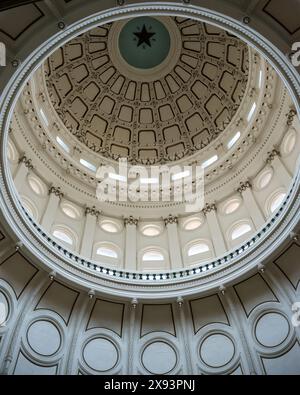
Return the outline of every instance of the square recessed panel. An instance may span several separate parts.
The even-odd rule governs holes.
[[[43,12],[39,8],[37,5],[33,4],[34,5],[28,4],[29,5],[18,6],[20,7],[11,8],[1,12],[0,19],[0,32],[1,32],[13,40],[16,40],[32,26],[40,19],[44,16]],[[12,25],[11,20],[18,21]]]
[[[269,0],[264,8],[264,12],[268,14],[271,17],[279,24],[288,32],[292,35],[296,33],[300,28],[300,4],[299,0],[289,0],[287,5],[281,0]]]

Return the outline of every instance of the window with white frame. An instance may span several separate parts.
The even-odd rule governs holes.
[[[246,220],[244,221],[242,221],[236,224],[231,228],[230,235],[230,241],[234,242],[243,240],[246,237],[248,237],[252,230],[252,226],[250,222]]]
[[[98,247],[96,251],[96,254],[103,257],[115,258],[116,260],[118,257],[118,253],[113,248],[109,248],[104,246],[102,247]]]
[[[204,261],[211,259],[213,256],[213,250],[211,241],[207,240],[196,240],[187,244],[184,249],[184,256],[185,256],[184,260],[185,260],[187,264],[193,264],[197,262]]]
[[[33,202],[29,198],[24,196],[20,196],[22,205],[27,212],[31,218],[37,221],[39,216],[39,213],[37,208]]]
[[[153,249],[155,248],[147,250],[143,253],[142,260],[143,262],[156,261],[164,261],[164,254],[158,249]]]
[[[197,255],[203,254],[210,251],[210,248],[207,243],[201,242],[197,243],[195,243],[195,244],[189,247],[188,251],[188,255],[189,257]]]
[[[75,248],[76,246],[76,240],[77,238],[74,231],[63,225],[55,225],[52,230],[52,235],[58,240],[64,244],[69,247]]]
[[[43,181],[42,181],[36,176],[32,174],[29,174],[27,177],[28,182],[31,189],[35,194],[41,197],[46,195],[47,191],[47,189]]]
[[[271,215],[279,209],[283,202],[286,196],[286,192],[282,189],[280,189],[276,191],[267,199],[265,208],[268,215]]]
[[[99,242],[101,243],[97,243],[94,245],[93,254],[93,259],[99,261],[106,262],[113,265],[114,266],[118,265],[121,261],[121,251],[119,247],[113,243],[109,242]]]

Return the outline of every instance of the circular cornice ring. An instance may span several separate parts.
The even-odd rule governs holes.
[[[215,12],[189,5],[172,5],[168,3],[158,4],[148,3],[136,5],[125,6],[120,9],[112,9],[99,13],[75,23],[62,32],[57,33],[44,44],[32,52],[28,57],[17,69],[5,88],[1,97],[0,108],[1,150],[1,173],[0,178],[1,188],[0,203],[3,215],[13,237],[22,240],[26,253],[34,258],[37,263],[41,261],[51,269],[55,269],[58,274],[84,287],[92,288],[100,292],[108,293],[112,296],[149,298],[153,299],[170,298],[180,295],[190,295],[208,291],[242,276],[267,259],[275,249],[282,245],[299,221],[300,205],[299,188],[300,178],[298,174],[289,193],[285,204],[277,218],[279,223],[266,225],[265,231],[258,234],[259,241],[250,243],[247,249],[239,254],[237,250],[229,255],[232,259],[219,269],[206,273],[195,274],[175,281],[167,278],[165,282],[157,283],[150,281],[132,281],[125,278],[119,279],[94,272],[88,267],[84,268],[74,264],[74,260],[69,259],[47,241],[46,235],[39,234],[29,222],[22,209],[10,174],[7,157],[7,146],[9,126],[12,115],[19,93],[30,76],[52,52],[75,36],[102,24],[125,18],[144,15],[166,15],[183,16],[202,21],[215,24],[231,32],[253,46],[266,57],[279,74],[288,87],[298,112],[300,108],[300,90],[299,75],[286,57],[271,43],[261,35],[242,23]],[[217,261],[222,263],[222,258]],[[81,260],[77,257],[76,262]]]

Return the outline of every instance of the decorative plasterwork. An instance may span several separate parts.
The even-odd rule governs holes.
[[[109,50],[111,46],[117,47],[117,40],[109,33],[116,28],[114,24],[108,24],[92,30],[72,40],[53,54],[45,64],[46,81],[52,103],[56,111],[69,131],[90,149],[106,157],[116,160],[120,157],[126,157],[130,162],[148,164],[172,161],[191,155],[207,146],[219,136],[233,118],[241,103],[246,90],[249,70],[249,50],[246,44],[232,35],[216,27],[184,18],[162,18],[170,32],[177,29],[173,41],[179,36],[180,42],[175,45],[181,49],[181,53],[171,59],[178,60],[169,71],[160,76],[159,72],[153,81],[126,76],[118,61],[118,54]],[[112,40],[116,42],[109,45]]]
[[[256,98],[257,103],[261,103],[262,109],[253,120],[246,129],[246,133],[234,150],[227,153],[220,157],[217,165],[205,172],[205,196],[209,199],[214,199],[217,192],[219,197],[224,192],[230,193],[236,186],[230,184],[235,184],[238,178],[243,174],[249,176],[251,167],[254,174],[261,170],[258,166],[263,166],[264,161],[259,161],[260,156],[268,154],[266,148],[271,145],[278,144],[280,136],[277,130],[286,127],[282,123],[282,114],[286,114],[291,104],[287,91],[282,85],[277,86],[276,72],[267,66],[266,77],[269,82],[261,92],[259,98]],[[50,171],[51,176],[48,172],[47,180],[54,178],[53,183],[59,182],[73,189],[82,194],[80,201],[87,198],[93,201],[95,197],[95,190],[98,180],[87,170],[83,170],[79,163],[79,152],[85,146],[75,147],[77,152],[66,154],[56,142],[56,134],[61,132],[61,125],[57,124],[57,133],[55,127],[56,123],[48,130],[42,124],[38,114],[38,105],[35,98],[38,92],[36,89],[38,80],[32,86],[28,84],[22,95],[22,106],[15,114],[14,133],[18,133],[17,147],[21,143],[20,150],[26,144],[39,164],[39,169],[46,167],[45,172]],[[134,208],[157,208],[166,206],[164,202],[151,203],[135,202]],[[123,207],[134,207],[130,202],[112,202],[108,205]],[[276,108],[276,114],[270,105],[276,93],[276,98],[280,97],[280,103]],[[177,202],[171,202],[166,205],[179,211],[182,204]],[[28,116],[21,115],[22,107],[28,110]],[[57,164],[56,169],[49,160],[49,156]],[[32,130],[35,136],[28,135],[28,130]],[[256,135],[260,140],[260,145],[256,144]],[[63,172],[59,171],[57,166],[63,168]],[[260,102],[260,97],[263,97],[263,103]],[[24,142],[19,141],[22,135]],[[49,134],[50,130],[54,135]],[[43,170],[42,175],[46,174]]]
[[[276,156],[280,156],[280,151],[274,148],[271,152],[268,153],[268,156],[266,162],[267,164],[271,164],[275,158]]]
[[[217,210],[216,204],[214,203],[211,204],[207,203],[206,204],[202,211],[205,215],[209,213]]]
[[[252,186],[250,182],[248,181],[244,182],[240,182],[240,186],[237,190],[237,192],[239,192],[241,194],[249,188],[252,188]]]
[[[24,163],[25,166],[30,170],[31,170],[35,167],[32,164],[32,160],[27,158],[26,155],[24,155],[19,159],[19,163]]]
[[[169,224],[177,224],[178,222],[178,217],[170,214],[167,218],[164,218],[164,222],[166,226]]]
[[[112,287],[117,287],[115,278],[111,279],[107,276],[100,274],[98,279],[97,273],[91,273],[90,266],[78,266],[78,258],[71,253],[67,259],[55,245],[48,242],[39,234],[39,230],[30,226],[24,215],[20,213],[21,208],[16,198],[12,193],[12,183],[10,177],[6,179],[7,171],[4,167],[4,179],[2,173],[1,205],[6,224],[10,226],[12,232],[23,235],[26,244],[24,248],[29,250],[31,255],[35,256],[37,261],[43,262],[51,268],[55,267],[63,275],[85,286],[96,283],[95,278],[99,281],[99,290],[104,291],[109,289],[110,293],[127,295],[137,295],[141,297],[150,294],[154,287],[157,292],[155,297],[174,295],[174,289],[178,293],[179,289],[187,293],[192,293],[195,286],[199,292],[220,284],[225,278],[228,282],[240,275],[242,271],[251,269],[282,244],[293,228],[297,225],[299,218],[299,176],[297,175],[291,191],[287,197],[283,211],[276,215],[277,221],[266,228],[263,236],[259,234],[259,240],[253,238],[246,253],[242,252],[236,259],[230,260],[230,265],[221,266],[226,270],[218,270],[207,273],[203,276],[196,276],[190,281],[184,276],[181,287],[177,283],[167,281],[168,285],[160,290],[152,282],[140,288],[134,287],[131,281],[121,280],[126,289],[112,291]],[[131,7],[129,12],[157,12],[157,6],[160,12],[171,11],[191,14],[197,17],[205,17],[233,31],[238,32],[263,51],[280,70],[288,83],[298,111],[300,90],[299,83],[294,70],[283,54],[276,50],[274,46],[253,31],[244,27],[232,19],[214,14],[194,7],[170,6],[151,4],[144,8],[141,4],[137,8]],[[55,46],[62,37],[58,34],[30,58],[22,64],[16,74],[19,78],[13,79],[11,88],[4,91],[0,103],[1,109],[0,114],[0,130],[5,133],[4,140],[7,136],[10,119],[7,115],[6,111],[19,93],[20,84],[24,83],[30,72],[37,65],[42,56],[48,51],[55,48]],[[77,29],[84,29],[91,21],[88,20],[72,27],[71,34]],[[112,10],[106,17],[112,18],[120,13],[128,11],[126,7],[122,11],[118,10],[116,15]],[[104,14],[93,17],[93,23],[98,23]],[[2,147],[2,157],[6,165],[6,148]],[[234,259],[237,250],[231,254]],[[67,31],[63,37],[67,37]],[[169,273],[166,278],[170,279]]]
[[[97,210],[95,206],[91,207],[90,209],[90,207],[86,207],[85,210],[85,215],[89,215],[94,216],[97,218],[101,215],[101,211]]]
[[[52,186],[51,187],[49,190],[49,194],[53,194],[61,199],[61,197],[62,199],[64,195],[63,192],[62,192],[60,187],[56,187]]]
[[[293,124],[294,119],[297,114],[296,110],[292,108],[287,115],[287,125],[290,126]]]
[[[130,225],[132,225],[137,226],[138,224],[138,219],[137,219],[132,216],[127,217],[129,218],[124,218],[124,222],[125,226]]]

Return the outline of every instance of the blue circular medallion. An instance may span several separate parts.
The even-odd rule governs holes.
[[[143,69],[151,69],[161,64],[165,60],[169,53],[170,49],[170,36],[168,31],[162,22],[155,18],[149,17],[139,17],[131,20],[125,24],[119,36],[119,50],[124,60],[132,67]]]

